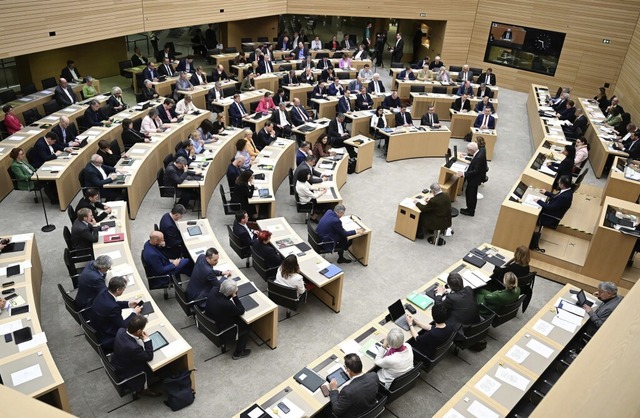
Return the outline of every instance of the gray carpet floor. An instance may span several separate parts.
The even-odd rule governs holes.
[[[157,398],[143,398],[110,414],[114,417],[143,415],[166,416],[203,416],[230,417],[384,311],[388,305],[434,277],[478,244],[490,242],[501,202],[533,153],[526,111],[526,94],[501,89],[498,140],[488,175],[490,180],[479,190],[485,197],[479,201],[475,218],[460,216],[454,219],[455,236],[447,238],[447,246],[435,247],[424,241],[411,242],[393,231],[397,206],[402,199],[415,193],[437,180],[442,158],[418,159],[386,163],[377,149],[373,168],[362,173],[351,175],[341,191],[348,213],[357,214],[373,231],[369,266],[364,267],[356,263],[344,266],[346,276],[341,313],[336,314],[316,299],[310,298],[299,315],[280,324],[278,349],[248,345],[253,351],[249,358],[234,362],[228,354],[203,363],[219,351],[194,326],[180,331],[193,348],[196,368],[197,391],[195,404],[174,414]],[[42,286],[41,318],[55,361],[66,383],[73,414],[84,417],[107,416],[107,411],[125,402],[115,392],[103,370],[86,373],[99,366],[99,359],[83,338],[75,336],[82,332],[65,311],[56,286],[59,282],[69,289],[71,284],[62,260],[62,228],[69,223],[66,213],[47,205],[50,222],[56,225],[56,231],[46,234],[39,231],[44,224],[41,205],[34,205],[30,194],[14,192],[0,203],[0,235],[35,231],[45,271]],[[481,353],[465,352],[460,355],[465,361],[451,354],[426,376],[429,385],[419,380],[415,389],[392,405],[391,409],[402,418],[431,416],[524,324],[558,291],[561,285],[538,278],[530,308],[514,320],[492,331],[487,349]],[[138,255],[153,226],[170,207],[170,201],[159,197],[155,185],[149,192],[135,221],[130,222],[132,254]],[[244,265],[228,246],[225,226],[234,220],[223,215],[220,198],[216,192],[211,201],[207,215],[216,236],[239,267]],[[286,182],[277,191],[277,216],[284,216],[290,223],[303,222],[303,215],[297,213]],[[177,329],[189,325],[193,322],[186,317],[173,298],[165,302],[160,291],[154,300]],[[103,92],[113,85],[128,86],[130,80],[114,77],[102,80]],[[253,269],[243,269],[245,274],[263,291],[266,286]],[[306,237],[306,225],[298,224],[293,226],[301,237]],[[590,176],[584,181],[602,186],[604,181]],[[125,99],[133,104],[132,89],[125,89]],[[466,207],[462,196],[453,205],[458,208]],[[383,74],[385,85],[391,84],[388,75]],[[464,141],[451,140],[462,149]],[[195,213],[189,213],[184,219],[195,218]],[[136,255],[137,270],[143,271]]]

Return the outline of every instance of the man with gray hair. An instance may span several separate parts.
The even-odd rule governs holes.
[[[84,170],[84,187],[95,188],[99,190],[101,196],[105,198],[108,201],[116,200],[119,194],[115,189],[103,189],[104,184],[109,184],[116,180],[118,175],[115,168],[107,165],[103,165],[103,157],[97,154],[94,154]]]
[[[438,231],[443,231],[450,227],[452,223],[451,212],[451,204],[450,197],[442,192],[440,185],[435,181],[430,187],[430,191],[432,195],[425,198],[426,204],[415,198],[414,203],[421,212],[419,221],[419,225],[416,237],[418,239],[423,239],[425,232]],[[446,242],[441,237],[436,244],[435,237],[429,237],[429,243],[437,245],[444,245]]]
[[[617,294],[618,290],[616,285],[611,282],[601,282],[598,286],[598,290],[592,294],[602,302],[596,309],[592,309],[592,307],[586,304],[583,307],[590,317],[587,333],[592,334],[598,330],[617,307],[619,305],[623,298]]]
[[[325,249],[336,251],[339,255],[337,263],[349,263],[352,261],[344,257],[344,251],[348,249],[352,242],[346,238],[353,235],[360,236],[366,231],[362,228],[355,230],[345,230],[340,219],[345,214],[345,206],[340,204],[335,206],[333,210],[328,210],[319,221],[316,231],[320,238],[324,244]]]
[[[165,170],[164,177],[164,185],[168,187],[174,187],[176,191],[176,195],[180,198],[178,203],[182,205],[187,209],[191,209],[192,207],[189,202],[197,198],[195,190],[189,189],[182,189],[178,188],[178,185],[184,182],[188,177],[188,162],[184,157],[180,156],[173,162],[169,164]]]
[[[213,287],[208,296],[205,309],[205,314],[216,323],[219,332],[237,326],[237,341],[236,348],[231,357],[235,360],[246,357],[250,355],[251,350],[246,348],[250,330],[248,326],[241,318],[245,310],[237,294],[238,287],[235,281],[227,279],[222,282],[219,288],[217,286]],[[229,334],[234,335],[236,331],[230,330]]]
[[[84,268],[78,277],[78,289],[75,300],[78,308],[83,309],[91,306],[96,296],[106,288],[105,281],[106,273],[112,268],[112,260],[110,256],[106,255],[101,255],[94,260],[90,261]]]
[[[467,207],[460,210],[460,213],[464,215],[474,217],[477,202],[478,186],[485,180],[487,168],[486,154],[483,152],[479,152],[477,143],[472,142],[467,145],[467,152],[472,158],[465,172],[457,172],[458,176],[463,177],[466,182],[465,195]]]

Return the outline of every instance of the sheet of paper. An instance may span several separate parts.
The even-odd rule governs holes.
[[[296,254],[300,252],[298,248],[295,245],[280,249],[277,250],[281,253],[283,257],[287,257],[287,256],[292,254]]]
[[[540,208],[541,207],[537,202],[537,201],[541,197],[534,194],[530,194],[528,195],[527,195],[524,202],[523,203],[531,206]]]
[[[571,323],[559,318],[558,316],[555,316],[552,321],[551,323],[554,325],[559,327],[570,333],[575,333],[577,326]],[[570,315],[572,314],[567,314]]]
[[[483,287],[484,283],[480,278],[473,274],[471,270],[466,270],[462,273],[462,277],[464,281],[467,281],[465,285],[469,285],[470,287],[474,289],[479,287]]]
[[[280,224],[274,224],[276,225],[271,225],[264,228],[262,229],[265,229],[271,232],[280,231],[284,230],[284,226]]]
[[[531,339],[525,346],[529,348],[540,355],[548,359],[554,350],[551,348],[545,345],[534,339]]]
[[[121,200],[119,201],[112,201],[108,204],[111,208],[122,207],[124,206],[126,202]]]
[[[261,408],[257,407],[248,413],[249,418],[258,418],[262,416],[263,415],[263,411]]]
[[[5,140],[14,141],[21,141],[25,139],[25,136],[20,135],[16,135],[14,134],[5,139]]]
[[[459,162],[454,162],[450,168],[450,169],[455,172],[465,172],[468,168],[468,164],[466,164]]]
[[[189,344],[187,344],[185,340],[180,339],[175,341],[174,341],[169,344],[160,350],[167,358],[171,358],[182,353],[190,348]]]
[[[486,396],[491,397],[497,390],[501,385],[501,383],[491,377],[492,376],[485,375],[473,386]]]
[[[133,274],[134,270],[133,269],[129,264],[126,263],[115,266],[113,266],[111,270],[112,277],[115,276],[125,276],[131,274]]]
[[[146,149],[142,149],[136,148],[137,149],[133,149],[129,150],[130,153],[135,154],[145,154],[147,150]]]
[[[443,418],[465,418],[464,415],[460,414],[459,412],[452,408],[443,415]]]
[[[319,271],[324,269],[331,265],[331,264],[328,260],[324,259],[316,264],[316,267],[318,270]]]
[[[40,377],[42,376],[42,371],[39,364],[17,371],[11,374],[11,377],[14,388],[15,387]]]
[[[95,130],[91,130],[87,132],[84,132],[85,135],[90,136],[96,136],[101,134],[102,132],[103,131]]]
[[[22,234],[14,235],[11,237],[11,241],[14,242],[25,242],[32,239],[33,238],[33,234],[32,233],[28,233],[26,234]]]
[[[507,357],[515,361],[516,363],[521,364],[530,354],[530,353],[519,346],[518,345],[514,345],[506,354]]]
[[[548,336],[551,331],[552,331],[554,327],[549,323],[541,319],[540,319],[534,324],[533,329],[534,330],[544,336]]]
[[[36,135],[40,133],[41,131],[42,130],[37,130],[31,129],[27,131],[26,132],[26,133],[32,135]]]
[[[494,412],[487,407],[476,400],[474,400],[467,410],[470,413],[477,418],[498,418],[500,415]]]
[[[11,321],[7,323],[0,325],[0,335],[4,335],[10,333],[11,333],[19,329],[23,328],[22,320],[14,320],[16,321]]]
[[[523,391],[525,391],[530,382],[531,381],[508,367],[501,367],[499,366],[496,371],[495,376],[499,379],[506,383],[511,385]]]
[[[569,323],[575,326],[579,326],[582,324],[582,320],[583,318],[566,311],[563,309],[559,309],[556,315],[556,317]]]
[[[339,344],[339,348],[343,351],[345,355],[347,354],[356,353],[356,354],[360,353],[360,346],[355,340],[349,339],[351,340],[346,340]]]
[[[415,208],[416,206],[413,202],[413,198],[404,198],[400,203],[401,206],[403,206],[411,208]]]
[[[107,255],[113,259],[113,260],[121,258],[122,256],[121,252],[118,250],[114,251],[113,251],[102,254],[103,255]]]
[[[24,342],[25,343],[18,344],[18,348],[21,352],[47,343],[47,340],[45,332],[41,332],[32,336],[32,340]]]
[[[116,229],[115,227],[111,227],[106,230],[98,232],[98,236],[101,237],[107,235],[114,234],[116,233]]]
[[[11,307],[15,307],[20,306],[27,304],[26,300],[20,295],[18,295],[18,296],[10,300],[9,302],[11,305]]]

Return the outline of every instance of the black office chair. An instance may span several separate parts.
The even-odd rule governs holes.
[[[579,188],[582,182],[586,176],[589,170],[589,168],[585,166],[584,166],[581,171],[579,175],[578,175],[573,183],[572,188],[573,192],[576,192]]]
[[[77,215],[70,203],[67,207],[66,211],[72,225],[77,218]]]
[[[288,173],[289,185],[289,194],[291,195],[295,195],[295,187],[296,183],[293,174],[295,173],[294,172],[293,168],[290,168]]]
[[[461,72],[462,70],[462,66],[455,66],[451,65],[450,67],[449,65],[449,72]]]
[[[422,93],[425,92],[425,86],[417,85],[411,85],[410,88],[410,92]]]
[[[332,254],[335,250],[335,242],[331,241],[324,242],[317,233],[311,223],[307,223],[308,237],[308,241],[311,246],[316,253],[321,254]],[[325,246],[326,244],[330,244],[331,248],[326,250]]]
[[[451,335],[445,342],[435,349],[433,355],[430,357],[422,353],[414,347],[412,347],[414,354],[414,362],[422,362],[423,365],[422,368],[427,373],[431,371],[445,356],[453,345],[453,341],[457,334],[454,330]],[[412,337],[409,341],[413,341]]]
[[[415,385],[417,380],[420,376],[422,366],[422,362],[415,363],[413,368],[406,372],[402,375],[395,378],[388,389],[379,382],[379,392],[387,397],[386,405],[388,406],[403,395],[411,390]],[[386,408],[395,416],[388,407]]]
[[[17,96],[15,91],[12,89],[8,89],[1,92],[0,93],[0,101],[4,104],[8,103],[12,101],[17,100]]]
[[[118,65],[119,67],[119,71],[121,76],[127,78],[133,78],[133,73],[125,71],[123,71],[127,68],[133,67],[130,60],[125,60],[123,61],[119,61]]]
[[[348,72],[344,72],[340,71],[342,72],[336,72],[338,79],[343,80],[349,79],[350,77],[350,73]]]
[[[30,84],[21,85],[21,93],[24,97],[25,96],[38,92],[37,91],[35,84],[31,83],[28,83]]]
[[[32,109],[28,109],[26,110],[22,113],[25,123],[25,125],[30,125],[38,121],[43,118],[43,116],[39,114],[39,113],[36,108]]]
[[[89,307],[82,309],[78,307],[75,301],[64,288],[61,284],[56,284],[60,292],[66,309],[75,321],[80,325],[84,322],[86,322],[86,316],[90,311],[91,308]]]
[[[306,204],[304,204],[300,203],[300,201],[298,193],[294,191],[294,195],[296,204],[296,207],[297,213],[304,213],[305,215],[305,223],[308,223],[309,219],[309,215],[314,212],[314,205],[312,201]]]
[[[432,91],[432,93],[441,94],[447,94],[447,87],[441,86],[433,86]]]
[[[318,52],[316,55],[316,59],[328,58],[329,56],[330,55],[326,52]]]
[[[297,315],[298,308],[301,301],[301,297],[303,295],[306,301],[306,292],[302,295],[298,296],[296,288],[281,285],[272,281],[267,281],[267,289],[268,297],[276,304],[285,308],[286,308],[286,314],[285,319],[291,318],[293,316]],[[291,315],[291,311],[296,311],[295,315]]]
[[[19,190],[18,187],[18,181],[10,166],[7,170],[10,178],[12,182],[14,191],[15,190]],[[39,188],[35,187],[35,184],[33,189],[34,195],[34,203],[38,203],[39,201],[38,196],[38,192]]]
[[[118,141],[118,139],[113,139],[110,144],[110,148],[114,155],[121,155],[122,153],[120,145]]]
[[[171,186],[165,186],[164,181],[164,169],[160,168],[157,173],[156,179],[157,179],[158,186],[160,197],[165,197],[172,198],[174,206],[177,199],[176,192],[176,188]]]
[[[135,384],[142,387],[146,386],[146,375],[144,371],[142,371],[132,376],[125,379],[121,379],[107,356],[100,347],[98,353],[102,364],[109,379],[120,397],[122,398],[130,394],[132,395],[132,400],[124,404],[110,410],[109,413],[129,404],[138,399],[138,395],[131,390],[128,383],[134,380],[142,384]]]
[[[457,337],[454,342],[455,346],[454,350],[454,354],[458,355],[459,351],[472,347],[480,342],[485,340],[488,334],[496,314],[492,314],[482,319],[477,323],[461,327]]]
[[[67,249],[69,252],[74,263],[87,262],[93,260],[93,250],[90,248],[76,249],[71,238],[71,233],[68,227],[64,225],[63,230],[63,238],[65,241]]]
[[[250,245],[243,245],[238,236],[234,233],[231,225],[227,225],[227,227],[229,238],[229,244],[236,254],[242,259],[246,259],[246,268],[250,267],[252,254]]]
[[[252,245],[251,250],[254,270],[259,274],[261,278],[267,282],[271,282],[275,279],[279,266],[269,267],[261,256],[255,252],[255,250]]]
[[[225,53],[234,53],[238,52],[236,47],[227,47],[229,48],[224,48],[223,51]]]
[[[99,354],[99,350],[102,349],[104,354],[106,351],[102,346],[100,339],[96,330],[90,325],[88,321],[81,321],[80,324],[82,328],[86,340],[94,351]],[[107,352],[108,355],[111,352]]]
[[[269,42],[268,39],[268,37],[257,37],[257,42],[261,43],[265,43]]]
[[[168,290],[172,285],[172,275],[164,274],[166,275],[153,275],[148,265],[143,256],[143,250],[140,257],[145,273],[148,282],[148,286],[149,290],[163,289],[164,297],[165,300],[169,299]]]
[[[526,295],[521,294],[515,302],[502,306],[500,309],[492,310],[485,305],[483,305],[486,309],[492,312],[496,315],[492,323],[493,329],[503,324],[516,317],[517,314],[524,301]]]
[[[175,297],[186,316],[195,317],[194,306],[198,306],[202,302],[206,301],[206,298],[189,301],[186,294],[186,290],[182,288],[183,282],[177,281],[179,280],[174,276],[172,276],[173,287],[175,292]]]
[[[163,166],[164,168],[168,167],[169,164],[174,161],[174,157],[173,154],[170,153],[166,155],[163,160]],[[176,147],[177,147],[181,144],[179,142]]]
[[[474,77],[477,81],[477,77],[478,77],[483,73],[483,69],[478,67],[470,67],[470,71],[474,74]]]
[[[237,330],[237,325],[235,324],[223,330],[219,330],[215,322],[207,316],[198,306],[194,306],[196,326],[212,343],[221,349],[221,353],[204,361],[207,361],[227,352],[227,344],[236,340]]]
[[[522,305],[522,312],[525,312],[532,298],[534,285],[535,285],[535,280],[537,272],[535,271],[529,273],[529,274],[518,279],[518,285],[521,291],[521,294],[525,294],[525,298]]]
[[[79,132],[81,133],[85,131],[90,129],[91,127],[87,121],[84,115],[81,115],[76,118],[76,124],[77,122]]]
[[[332,59],[338,59],[342,58],[344,54],[342,53],[344,52],[337,51],[336,53],[335,51],[332,57]]]
[[[60,106],[59,105],[54,99],[50,101],[43,104],[43,108],[46,116],[50,115],[60,110]]]
[[[235,215],[235,214],[238,210],[242,209],[241,204],[239,203],[228,202],[227,199],[224,189],[223,185],[221,183],[219,186],[219,190],[221,197],[223,206],[224,214],[227,215]]]
[[[51,77],[41,80],[41,82],[43,89],[55,88],[57,86],[57,82],[55,78],[56,77]]]
[[[283,72],[286,71],[290,71],[292,68],[292,64],[281,64],[279,68],[279,71]]]
[[[376,404],[369,410],[362,414],[357,416],[356,418],[376,418],[380,416],[385,410],[385,406],[387,401],[387,397],[379,393],[378,393],[376,397]],[[335,414],[331,414],[332,418],[337,418]]]
[[[77,264],[81,263],[85,264],[88,260],[86,258],[78,257],[73,257],[71,252],[68,248],[64,248],[63,253],[63,260],[66,267],[72,283],[74,289],[77,289],[79,281],[79,274],[84,270],[84,265],[79,267]]]

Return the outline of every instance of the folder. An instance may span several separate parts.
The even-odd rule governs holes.
[[[468,253],[463,259],[464,261],[469,263],[475,266],[476,267],[481,268],[486,262],[484,260],[472,253]]]
[[[315,392],[319,387],[323,385],[325,381],[317,374],[313,371],[305,367],[301,371],[294,375],[294,379],[299,383],[308,389],[312,392]]]
[[[331,278],[343,272],[343,270],[333,264],[330,264],[329,266],[319,271],[320,273],[321,274],[328,278]]]
[[[414,291],[407,296],[407,300],[424,310],[432,304],[434,303],[433,299],[423,293],[419,293]]]

